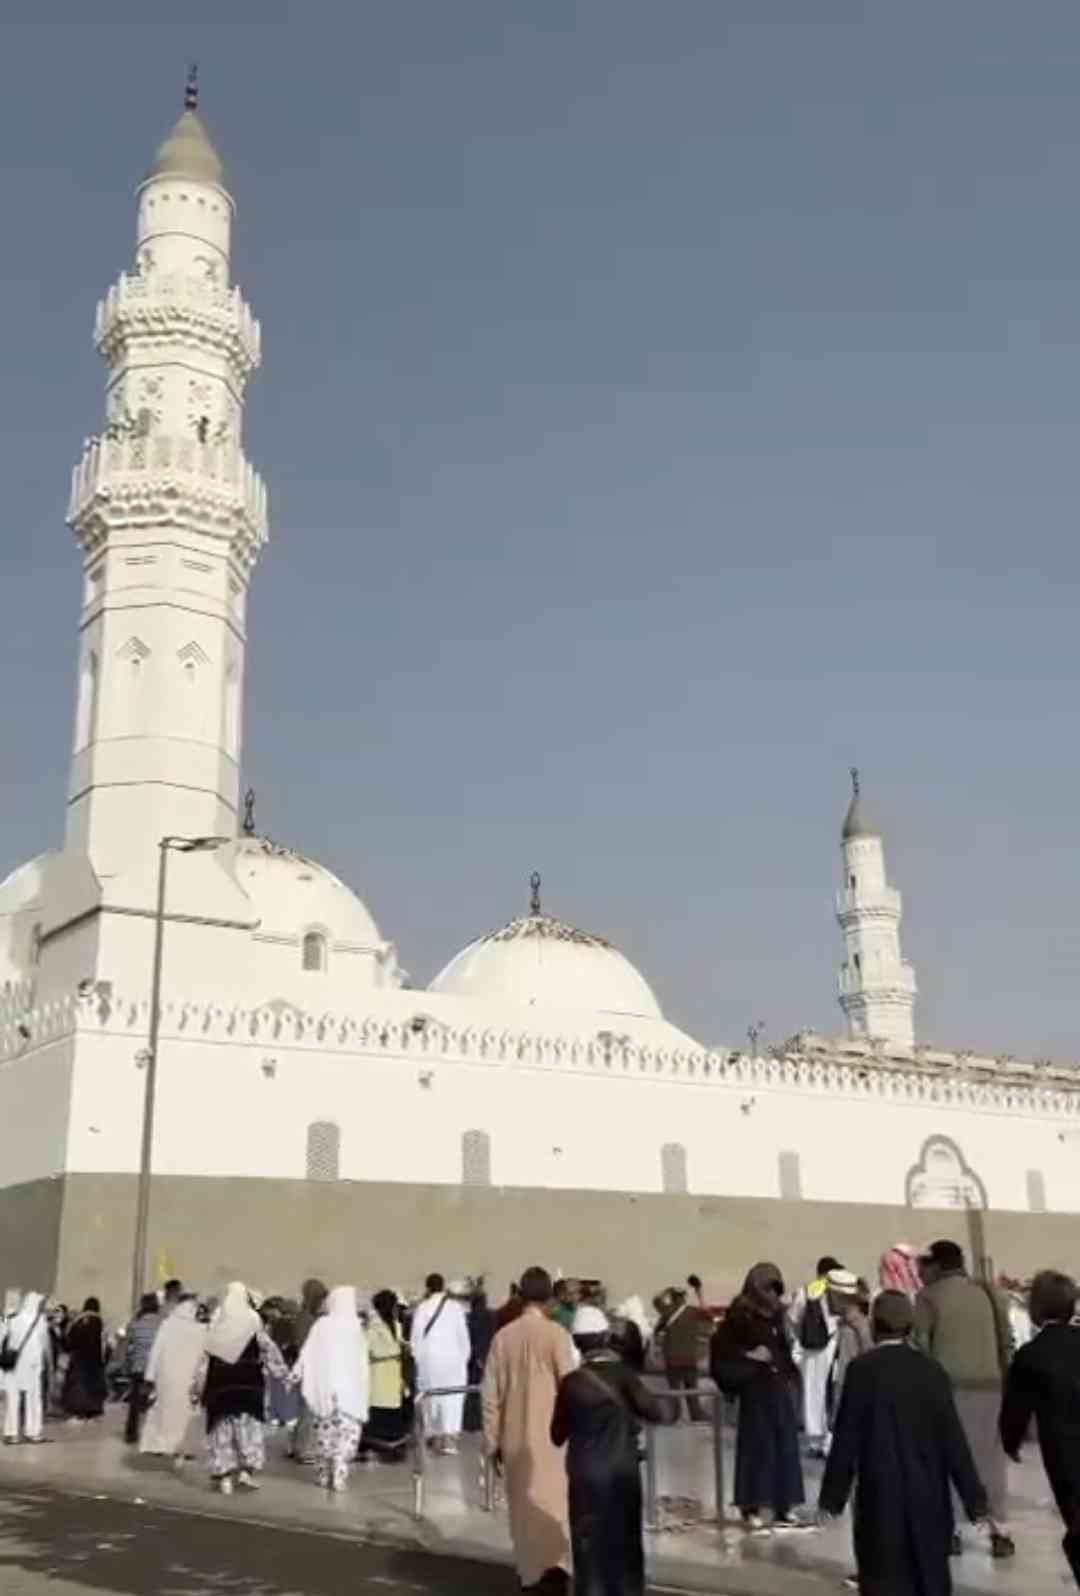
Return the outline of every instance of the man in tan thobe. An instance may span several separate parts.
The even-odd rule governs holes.
[[[545,1270],[531,1267],[521,1278],[520,1289],[525,1308],[518,1319],[498,1331],[492,1343],[483,1381],[482,1399],[486,1453],[504,1473],[515,1562],[523,1589],[566,1591],[570,1561],[568,1530],[568,1492],[563,1449],[552,1446],[550,1430],[557,1390],[561,1379],[575,1368],[578,1361],[570,1336],[546,1311],[552,1296],[552,1280]]]

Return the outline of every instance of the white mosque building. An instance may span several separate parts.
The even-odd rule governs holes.
[[[127,1297],[140,1165],[149,1172],[149,1267],[208,1287],[238,1276],[268,1288],[293,1285],[302,1274],[400,1284],[436,1265],[508,1279],[532,1258],[643,1291],[694,1266],[723,1290],[759,1255],[801,1271],[826,1247],[865,1271],[888,1243],[952,1234],[1017,1274],[1037,1263],[1075,1263],[1080,1246],[1080,1071],[927,1050],[914,1040],[915,977],[900,948],[901,896],[887,881],[883,845],[856,784],[842,833],[837,914],[846,949],[838,989],[849,1035],[833,1043],[806,1034],[764,1057],[702,1044],[666,1019],[648,982],[610,943],[546,913],[535,877],[527,913],[468,945],[423,992],[405,985],[394,948],[357,895],[303,850],[258,836],[239,799],[249,578],[267,541],[267,492],[242,450],[243,395],[260,357],[260,330],[229,272],[234,202],[189,85],[186,107],[138,189],[135,258],[98,307],[94,338],[106,368],[105,421],[74,470],[68,519],[84,558],[75,719],[64,841],[0,883],[0,1280],[120,1303]],[[165,891],[157,1068],[147,1069],[158,886]]]

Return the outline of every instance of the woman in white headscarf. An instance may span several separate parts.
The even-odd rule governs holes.
[[[181,1297],[172,1312],[162,1323],[153,1342],[144,1379],[153,1391],[153,1402],[144,1425],[140,1446],[140,1452],[173,1457],[175,1467],[182,1467],[188,1428],[192,1418],[191,1390],[206,1349],[207,1327],[197,1321],[197,1299],[190,1294]]]
[[[26,1441],[37,1444],[43,1440],[43,1380],[51,1366],[51,1345],[43,1295],[28,1291],[16,1313],[9,1317],[5,1314],[4,1331],[5,1360],[14,1358],[14,1366],[1,1374],[5,1401],[4,1424],[4,1443],[12,1446],[19,1441],[21,1427]]]
[[[345,1491],[351,1461],[356,1457],[362,1428],[368,1419],[370,1374],[367,1337],[358,1315],[356,1287],[339,1285],[328,1294],[326,1312],[314,1322],[294,1370],[294,1378],[299,1378],[305,1404],[313,1419],[318,1483],[335,1492]]]
[[[264,1423],[267,1371],[284,1380],[289,1372],[278,1348],[265,1333],[262,1322],[251,1303],[246,1287],[241,1282],[232,1282],[210,1326],[193,1390],[206,1409],[207,1447],[211,1479],[222,1494],[231,1495],[235,1483],[252,1490],[259,1487],[255,1477],[265,1464]]]

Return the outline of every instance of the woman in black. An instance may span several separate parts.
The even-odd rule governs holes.
[[[481,1281],[471,1296],[467,1317],[467,1322],[470,1340],[470,1356],[467,1375],[467,1384],[479,1386],[483,1378],[484,1370],[495,1330],[495,1313],[489,1308],[486,1292]],[[479,1391],[466,1395],[463,1425],[466,1433],[479,1433],[483,1426]]]
[[[82,1310],[69,1325],[63,1343],[69,1361],[63,1387],[62,1399],[64,1411],[69,1419],[83,1421],[100,1417],[104,1410],[106,1394],[105,1366],[106,1362],[104,1329],[99,1300],[95,1297],[88,1297]]]
[[[777,1266],[761,1262],[749,1272],[741,1293],[733,1300],[711,1343],[711,1373],[716,1384],[726,1395],[739,1397],[734,1498],[749,1531],[766,1532],[761,1510],[767,1506],[773,1511],[772,1529],[804,1528],[790,1510],[805,1501],[793,1391],[798,1379],[785,1333],[784,1282]]]
[[[641,1421],[670,1422],[675,1416],[668,1401],[651,1394],[610,1345],[609,1323],[599,1308],[581,1307],[573,1320],[574,1339],[583,1357],[582,1367],[563,1378],[558,1390],[551,1427],[551,1440],[557,1447],[569,1442],[567,1458],[570,1522],[576,1596],[644,1596],[645,1576],[642,1537],[642,1497],[638,1440]]]

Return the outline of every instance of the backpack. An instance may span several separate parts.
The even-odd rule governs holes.
[[[799,1331],[799,1341],[802,1348],[807,1351],[822,1351],[829,1345],[830,1334],[825,1312],[823,1297],[808,1298]]]

